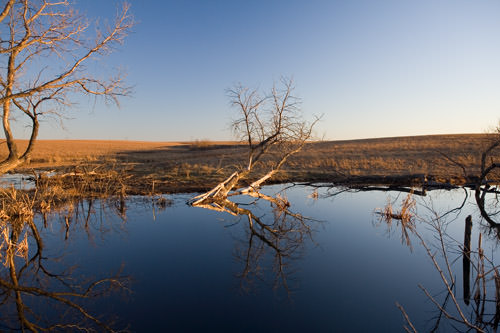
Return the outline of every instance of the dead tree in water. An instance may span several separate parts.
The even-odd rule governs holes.
[[[233,89],[229,90],[229,96],[232,106],[238,108],[239,118],[234,121],[232,125],[234,132],[239,139],[247,143],[248,153],[247,165],[234,172],[225,180],[207,192],[191,199],[189,203],[194,206],[209,206],[226,200],[228,196],[239,195],[247,195],[258,198],[262,198],[278,204],[279,199],[267,196],[259,192],[260,186],[278,172],[290,156],[298,152],[311,137],[313,128],[319,118],[309,123],[302,118],[299,106],[301,101],[293,95],[293,80],[282,78],[280,82],[282,88],[273,87],[269,96],[261,97],[257,90],[238,85]],[[252,171],[256,169],[257,165],[261,166],[264,157],[272,157],[271,166],[246,187],[238,188],[240,181],[248,179]]]
[[[191,199],[188,203],[194,206],[245,217],[248,222],[249,239],[247,247],[238,259],[244,263],[244,268],[240,276],[243,289],[251,285],[254,278],[262,278],[260,274],[263,270],[260,264],[267,249],[274,257],[275,287],[283,286],[287,293],[291,291],[289,283],[291,260],[302,250],[304,239],[311,237],[311,230],[306,222],[310,220],[289,210],[290,204],[284,196],[269,196],[259,191],[261,185],[275,175],[285,163],[289,157],[298,152],[311,137],[313,127],[318,119],[308,123],[301,117],[298,99],[293,96],[293,80],[281,79],[281,90],[274,86],[269,96],[260,96],[257,90],[244,87],[240,84],[228,92],[231,104],[238,109],[239,116],[232,124],[233,129],[238,138],[246,143],[248,150],[248,157],[246,165],[241,167],[211,190]],[[247,208],[243,208],[227,198],[237,195],[246,195],[272,203],[274,217],[272,221],[265,221]]]

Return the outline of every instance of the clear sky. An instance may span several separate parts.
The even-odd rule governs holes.
[[[121,109],[101,103],[96,104],[83,100],[69,114],[62,130],[57,122],[42,123],[40,139],[117,139],[167,141],[203,139],[223,140],[232,138],[228,125],[235,111],[230,108],[225,90],[237,82],[254,87],[269,88],[281,75],[293,76],[305,115],[324,114],[316,135],[331,139],[345,139],[425,134],[482,132],[497,123],[500,118],[500,1],[426,0],[276,1],[131,0],[131,10],[137,23],[123,45],[111,56],[99,62],[99,66],[124,68],[128,73],[127,83],[134,86],[133,96],[121,100]],[[113,18],[120,1],[80,0],[76,6],[90,18]]]

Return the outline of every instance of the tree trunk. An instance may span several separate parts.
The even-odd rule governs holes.
[[[28,145],[26,149],[23,154],[19,158],[17,146],[13,138],[11,130],[9,124],[8,120],[3,123],[6,136],[7,140],[7,146],[9,150],[9,155],[5,160],[0,162],[0,175],[5,173],[21,165],[29,160],[31,156],[38,134],[39,128],[39,124],[36,113],[32,119],[33,124],[32,127],[32,131]],[[9,115],[10,107],[9,102],[4,102],[4,118],[5,120],[5,114]],[[6,108],[8,112],[5,112]]]

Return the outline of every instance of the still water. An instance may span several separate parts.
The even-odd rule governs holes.
[[[446,288],[426,251],[415,236],[410,236],[412,248],[401,242],[401,230],[394,221],[390,230],[375,212],[391,201],[396,212],[407,193],[374,191],[360,192],[320,189],[315,199],[312,188],[296,186],[283,192],[290,203],[289,210],[307,217],[281,230],[281,239],[274,239],[260,226],[250,224],[248,218],[186,205],[190,195],[167,196],[166,205],[151,198],[130,197],[124,209],[116,204],[102,201],[82,202],[65,212],[49,215],[45,221],[38,215],[36,226],[43,244],[39,252],[29,232],[29,262],[17,257],[18,294],[12,288],[11,273],[7,267],[0,265],[1,281],[0,330],[20,329],[20,314],[41,327],[64,331],[88,326],[100,331],[108,328],[141,332],[163,331],[294,332],[401,332],[406,323],[395,302],[401,304],[418,331],[429,331],[438,326],[442,332],[453,327],[418,286],[422,284],[440,303],[446,300]],[[459,304],[465,308],[462,286],[462,256],[459,246],[463,242],[465,217],[471,213],[473,222],[472,248],[476,249],[481,231],[483,252],[492,260],[496,259],[496,237],[484,227],[472,196],[462,188],[451,191],[431,191],[424,197],[415,195],[418,231],[433,253],[440,253],[435,230],[424,223],[448,212],[440,221],[445,221],[447,249],[455,283],[453,290]],[[252,202],[245,198],[235,198],[267,225],[281,215],[266,201]],[[269,186],[263,190],[270,195],[282,190],[284,186]],[[59,301],[65,297],[72,303]],[[60,323],[71,326],[51,326]],[[451,314],[457,312],[449,305]]]

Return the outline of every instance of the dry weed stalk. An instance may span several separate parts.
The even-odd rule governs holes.
[[[389,232],[392,226],[392,220],[397,220],[397,227],[401,226],[401,242],[406,245],[412,250],[412,246],[410,236],[411,233],[415,232],[416,225],[415,224],[415,212],[416,202],[413,197],[413,193],[411,191],[403,201],[399,213],[394,213],[393,208],[393,204],[389,198],[386,206],[382,209],[376,210],[375,213],[379,215],[381,221],[385,222],[389,229]]]
[[[33,223],[34,212],[33,207],[34,202],[27,193],[20,192],[12,187],[10,188],[0,188],[0,236],[1,240],[0,249],[0,257],[4,262],[4,266],[9,267],[13,256],[21,257],[27,260],[28,254],[28,249],[27,230],[24,234],[24,238],[20,236],[24,229],[26,224]]]
[[[313,199],[316,200],[319,198],[318,190],[317,188],[313,190],[313,191],[308,197]]]
[[[13,187],[0,189],[0,258],[6,266],[10,265],[14,256],[21,257],[27,259],[28,253],[27,230],[22,238],[22,231],[28,226],[32,225],[35,213],[40,213],[46,219],[48,213],[65,211],[66,230],[69,231],[70,216],[75,203],[88,198],[113,199],[118,198],[117,211],[125,215],[125,201],[127,189],[123,173],[119,170],[109,169],[101,167],[93,168],[86,166],[78,166],[73,173],[49,177],[42,174],[36,176],[36,188],[32,191],[26,191],[18,190]]]
[[[56,210],[60,207],[65,207],[69,203],[89,198],[97,198],[102,199],[117,198],[121,201],[124,201],[127,195],[128,188],[125,181],[130,177],[122,170],[101,166],[81,165],[74,168],[74,171],[49,177],[42,174],[36,176],[36,184],[37,194],[35,197],[35,207],[39,212],[46,213],[52,210]]]

